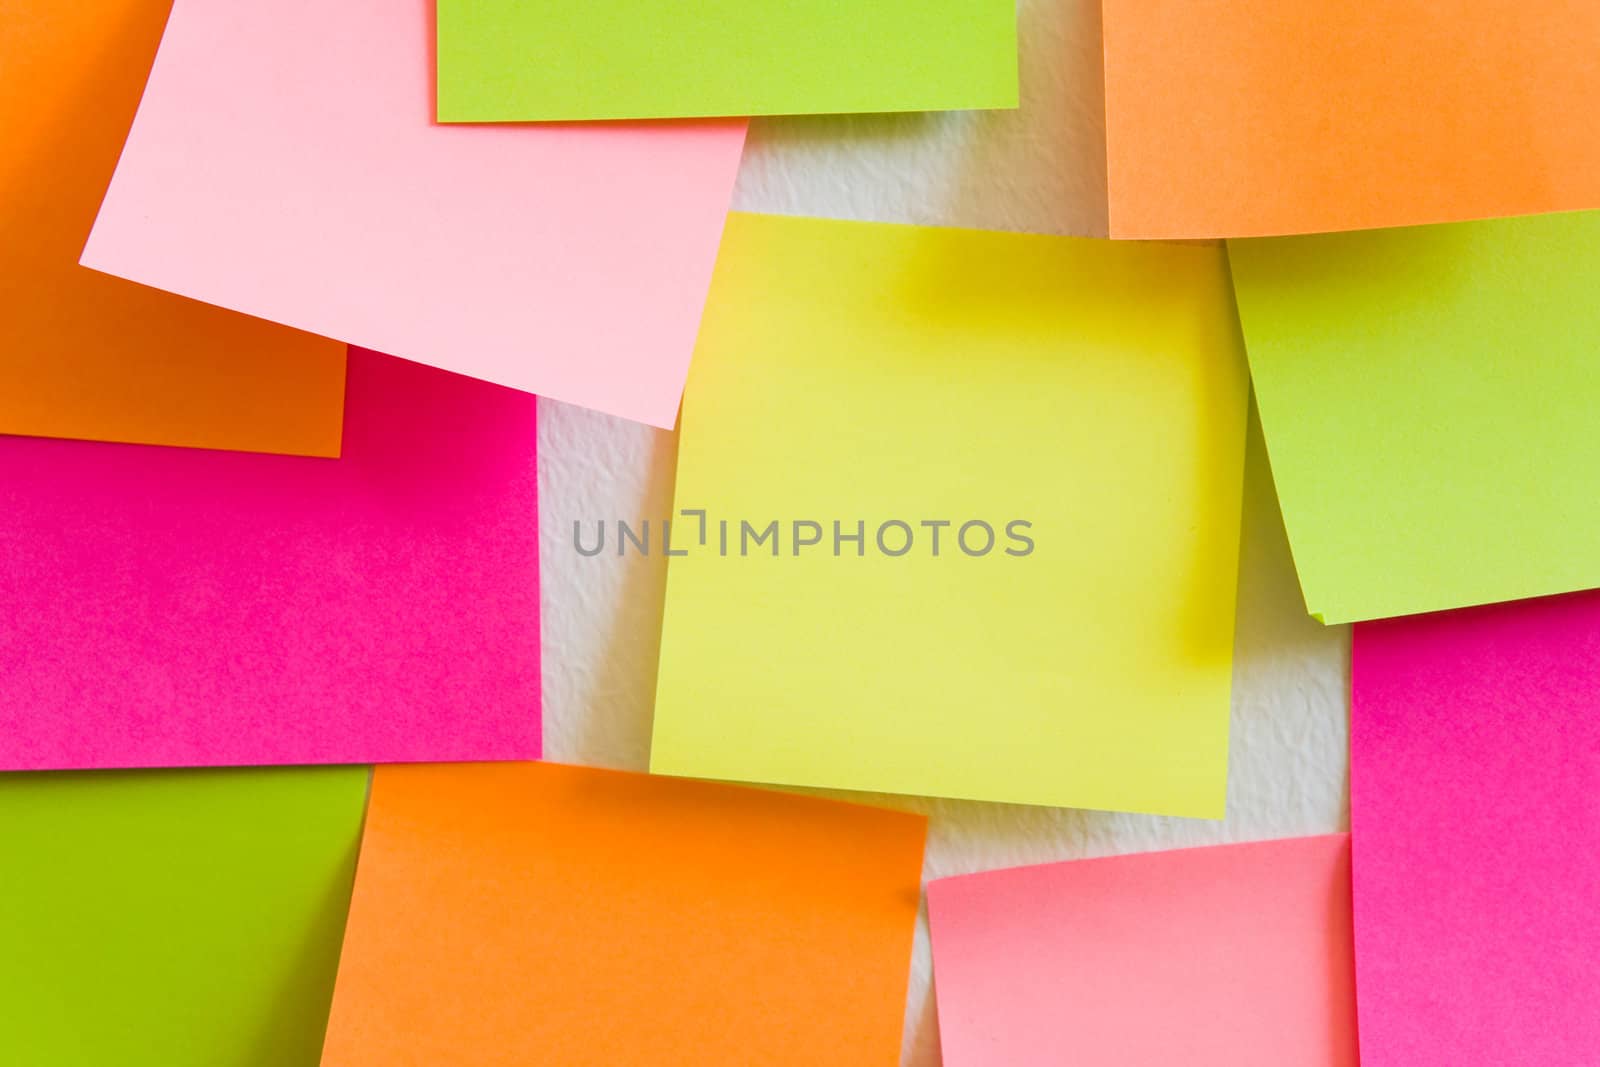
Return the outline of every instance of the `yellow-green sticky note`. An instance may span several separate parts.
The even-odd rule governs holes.
[[[685,396],[651,767],[656,772],[720,779],[1212,817],[1223,814],[1247,386],[1222,249],[735,214],[729,220]]]
[[[364,814],[368,769],[358,767],[0,774],[0,1063],[24,1067],[317,1067],[323,1043]]]
[[[1229,254],[1268,453],[1307,609],[1326,623],[1349,622],[1541,596],[1600,586],[1600,213],[1585,212],[1397,229],[1229,242]]]
[[[627,119],[994,108],[1013,108],[1018,102],[1015,0],[743,0],[437,0],[437,116],[441,122],[482,122]]]

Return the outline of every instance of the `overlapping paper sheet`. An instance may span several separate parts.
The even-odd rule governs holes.
[[[331,460],[0,436],[0,654],[0,769],[532,758],[539,754],[540,690],[535,396],[352,348],[343,458]]]
[[[345,345],[114,279],[78,266],[78,259],[137,105],[169,5],[168,0],[7,0],[0,37],[0,310],[0,433],[330,456],[338,454],[343,406]]]
[[[741,215],[731,216],[685,400],[651,765],[657,773],[1214,817],[1223,812],[1246,403],[1245,373],[1220,249]]]
[[[380,767],[376,773],[322,1067],[411,1062],[447,1067],[503,1063],[696,1065],[720,1063],[880,1065],[898,1058],[926,822],[919,816],[761,790],[551,764]]]
[[[1356,625],[1352,647],[1351,818],[1355,843],[1354,890],[1362,1063],[1429,1067],[1474,1063],[1549,1067],[1586,1062],[1600,1046],[1600,927],[1594,919],[1600,908],[1600,593],[1585,593]]]
[[[1370,232],[1229,242],[1240,316],[1271,465],[1308,611],[1329,623],[1394,616],[1600,587],[1594,531],[1600,520],[1600,361],[1596,357],[1600,326],[1600,212],[1589,212]]]
[[[689,125],[442,128],[434,123],[431,1],[393,3],[268,0],[246,4],[177,0],[127,144],[81,260],[94,269],[413,360],[664,427],[673,423],[743,139],[742,121]]]
[[[1600,6],[1589,0],[1386,0],[1328,0],[1313,4],[1261,0],[1104,0],[1109,227],[1114,238],[1240,237],[1390,227],[1600,207],[1600,113],[1591,103],[1600,93]]]
[[[665,4],[652,0],[597,0],[575,5],[556,0],[438,0],[438,117],[445,122],[623,119],[1016,107],[1018,101],[1016,8],[1012,0],[886,0],[844,4],[829,0],[711,0]]]
[[[316,1067],[329,1004],[362,822],[368,769],[340,768],[23,775],[0,775],[0,991],[6,1004],[0,1043],[7,1064],[49,1067],[115,1064],[127,1067]]]
[[[1352,965],[1349,837],[1341,834],[1022,867],[934,881],[928,889],[942,1059],[948,1067],[1047,1067],[1061,1063],[1116,1064],[1120,1067],[1283,1067],[1356,1067],[1355,995]]]

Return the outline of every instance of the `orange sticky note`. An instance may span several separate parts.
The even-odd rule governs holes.
[[[1333,0],[1312,4],[1265,0],[1103,0],[1110,233],[1119,238],[1241,237],[1400,226],[1600,207],[1600,62],[1600,5],[1591,0]]]
[[[489,1067],[634,1064],[874,1065],[892,1067],[898,1061],[925,830],[924,817],[851,804],[721,784],[538,763],[381,766],[376,770],[322,1065],[426,1064],[430,1067]]]
[[[346,348],[341,344],[110,277],[77,265],[136,109],[171,0],[7,0],[0,41],[0,297],[0,433],[326,456],[339,455]]]

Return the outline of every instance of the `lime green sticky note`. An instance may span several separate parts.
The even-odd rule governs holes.
[[[651,770],[697,777],[1211,817],[1223,814],[1247,386],[1222,249],[733,214],[727,227],[683,407],[674,519],[667,532],[670,558]]]
[[[442,123],[657,118],[995,108],[1014,108],[1018,102],[1016,19],[1013,0],[700,0],[673,2],[651,0],[437,0],[437,117]]]
[[[1600,215],[1578,213],[1228,243],[1238,305],[1270,461],[1307,609],[1326,623],[1365,620],[1600,587]]]
[[[364,767],[308,769],[0,775],[0,1054],[0,1063],[45,1067],[114,1064],[127,1067],[315,1067],[319,1059],[358,848],[368,773]]]

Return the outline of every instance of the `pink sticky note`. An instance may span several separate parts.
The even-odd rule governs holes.
[[[1355,625],[1352,655],[1351,801],[1362,1064],[1366,1067],[1452,1067],[1498,1064],[1550,1067],[1600,1063],[1600,591]]]
[[[342,459],[336,460],[0,436],[0,744],[0,769],[517,759],[539,755],[540,708],[535,397],[363,350],[350,350]]]
[[[673,425],[744,138],[744,122],[445,127],[434,124],[431,0],[176,0],[134,125],[82,259],[84,265],[183,295],[424,363],[663,427]]]
[[[1349,838],[1343,834],[1033,866],[937,880],[928,889],[940,1038],[946,1067],[1174,1067],[1354,1067],[1357,1061],[1351,939]]]

